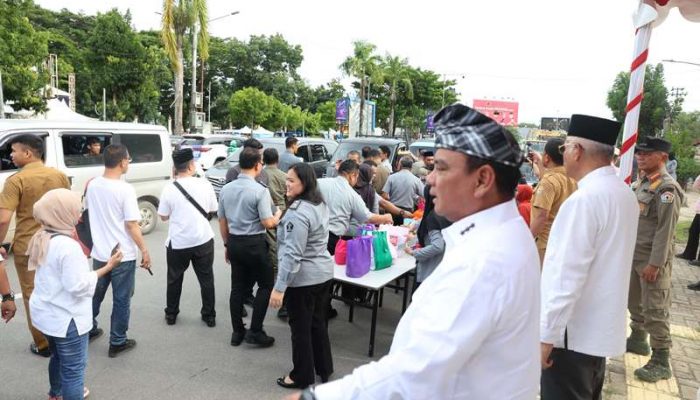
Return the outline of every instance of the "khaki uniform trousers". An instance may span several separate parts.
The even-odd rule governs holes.
[[[670,330],[670,315],[671,295],[670,297],[672,263],[668,262],[660,269],[655,282],[648,282],[641,277],[641,271],[647,264],[635,261],[631,274],[628,302],[628,308],[631,315],[631,321],[630,328],[648,332],[650,336],[650,344],[653,349],[669,349],[672,345]]]

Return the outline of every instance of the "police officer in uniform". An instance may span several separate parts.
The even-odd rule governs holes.
[[[633,183],[633,189],[637,197],[640,209],[639,222],[630,283],[628,306],[631,316],[631,335],[627,340],[627,351],[642,355],[653,353],[648,363],[634,372],[638,379],[649,382],[655,382],[662,379],[668,379],[672,376],[669,364],[671,341],[669,317],[671,278],[673,254],[673,236],[684,194],[675,180],[666,172],[665,165],[672,146],[669,142],[660,138],[647,138],[646,142],[636,146],[636,158],[640,171],[644,172],[644,178]],[[651,349],[646,340],[650,334]]]
[[[273,215],[271,197],[268,189],[254,180],[262,170],[262,160],[259,150],[252,148],[245,148],[240,155],[241,172],[237,179],[222,188],[218,213],[221,235],[226,245],[226,256],[231,265],[231,281],[230,310],[233,328],[231,346],[238,346],[243,341],[263,347],[270,347],[275,339],[266,335],[262,328],[273,284],[273,271],[269,256],[265,230],[275,228],[280,221],[281,211],[277,210]],[[244,292],[256,283],[258,287],[254,302],[250,330],[246,330],[242,317]]]

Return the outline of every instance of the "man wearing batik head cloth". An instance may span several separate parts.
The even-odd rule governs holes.
[[[345,378],[304,391],[301,398],[310,399],[399,399],[532,399],[536,397],[539,383],[538,342],[539,259],[533,239],[513,200],[519,179],[522,154],[513,136],[496,122],[468,107],[457,104],[445,108],[436,115],[436,141],[435,170],[427,177],[434,199],[434,211],[454,223],[442,231],[447,246],[443,260],[415,293],[412,304],[399,322],[389,354],[378,361],[360,367]]]
[[[572,115],[566,142],[561,147],[567,175],[577,181],[578,189],[562,204],[552,226],[548,242],[541,279],[541,307],[540,324],[542,373],[541,400],[587,400],[600,399],[604,380],[605,358],[621,355],[625,350],[627,292],[639,210],[634,194],[616,174],[611,164],[616,140],[620,130],[620,124],[614,121],[583,115]]]

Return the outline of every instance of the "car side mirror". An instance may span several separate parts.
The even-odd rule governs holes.
[[[330,162],[332,158],[332,154],[328,154],[327,156],[326,154],[326,160]]]

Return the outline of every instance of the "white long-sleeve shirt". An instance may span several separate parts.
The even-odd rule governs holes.
[[[446,244],[446,252],[442,262],[418,289],[409,308],[397,327],[389,354],[378,361],[357,368],[351,375],[316,388],[316,395],[320,400],[336,399],[535,399],[538,391],[540,373],[538,329],[539,270],[538,255],[533,239],[513,200],[462,219],[443,231]]]
[[[639,216],[639,207],[634,194],[616,175],[613,167],[606,166],[591,172],[578,182],[578,189],[563,204],[553,224],[543,265],[541,287],[541,319],[540,328],[541,342],[551,344],[559,348],[565,348],[564,338],[566,331],[568,349],[593,356],[604,357],[616,356],[625,352],[626,314],[630,274]]]
[[[60,235],[51,239],[45,262],[37,268],[34,283],[35,287],[30,300],[30,304],[32,324],[44,334],[56,337],[65,337],[71,319],[75,320],[76,327],[80,336],[86,333],[92,328],[92,299],[97,283],[97,273],[91,270],[88,260],[77,241],[68,237]]]

